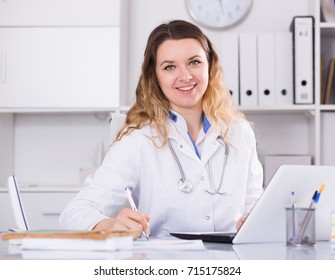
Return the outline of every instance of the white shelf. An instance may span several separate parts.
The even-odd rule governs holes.
[[[320,108],[321,112],[325,112],[326,111],[331,112],[331,111],[335,112],[335,105],[333,104],[329,105],[320,105]]]
[[[68,112],[72,113],[91,112],[105,112],[118,111],[119,109],[118,107],[112,108],[113,107],[97,108],[93,107],[87,108],[51,108],[45,107],[43,108],[0,108],[0,113],[59,113]]]
[[[60,185],[62,186],[56,185],[52,185],[46,186],[48,185],[38,186],[34,186],[28,186],[20,187],[20,192],[23,193],[40,193],[38,192],[45,193],[76,193],[82,188],[78,186],[69,185],[69,186]],[[0,193],[7,193],[9,189],[5,186],[0,186]]]
[[[320,22],[319,25],[321,29],[326,29],[335,28],[335,22]]]
[[[294,105],[280,106],[282,105],[275,106],[277,105],[262,107],[258,106],[252,107],[247,107],[241,106],[238,108],[244,112],[251,113],[260,113],[265,112],[263,113],[276,112],[284,112],[282,113],[289,112],[308,112],[313,111],[317,108],[316,107],[313,103],[313,105]]]

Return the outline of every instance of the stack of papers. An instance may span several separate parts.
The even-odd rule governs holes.
[[[162,239],[138,240],[134,241],[133,248],[131,249],[135,250],[139,250],[143,251],[150,250],[183,250],[181,251],[188,250],[192,251],[195,250],[206,250],[206,248],[203,243],[202,240],[184,240],[176,238],[171,238],[169,239]]]
[[[78,250],[85,251],[83,250],[96,251],[111,251],[132,249],[133,244],[133,240],[137,238],[140,233],[136,231],[116,231],[103,230],[99,231],[35,231],[13,232],[4,233],[1,237],[4,240],[15,241],[20,239],[21,249],[26,250]]]

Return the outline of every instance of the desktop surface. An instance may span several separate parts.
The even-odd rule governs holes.
[[[152,260],[175,260],[177,259],[192,260],[260,260],[328,260],[335,259],[335,244],[328,241],[317,242],[316,247],[290,247],[283,243],[271,243],[241,244],[237,245],[207,242],[204,243],[206,250],[193,251],[183,250],[152,250],[120,251],[112,252],[106,251],[102,252],[92,251],[44,251],[22,250],[17,246],[12,246],[6,241],[0,241],[0,260],[31,259],[35,260],[52,259],[75,259],[80,260],[84,259],[91,260],[121,260],[125,259]]]

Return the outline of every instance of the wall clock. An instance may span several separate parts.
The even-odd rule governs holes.
[[[230,27],[236,24],[244,19],[248,14],[252,4],[252,0],[186,0],[186,7],[191,16],[196,22],[205,27],[218,29]]]

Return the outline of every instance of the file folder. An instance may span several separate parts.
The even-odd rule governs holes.
[[[274,37],[274,33],[259,33],[257,36],[257,49],[258,71],[258,100],[260,106],[269,105],[274,105],[275,103],[275,56]]]
[[[293,34],[293,40],[294,76],[294,104],[314,104],[314,18],[311,16],[297,16],[293,18],[292,27],[291,27]]]
[[[275,34],[275,99],[277,105],[293,105],[293,59],[292,48],[293,50],[292,41],[292,34],[289,32],[279,32]]]
[[[239,106],[239,65],[238,42],[238,34],[230,33],[228,34],[223,34],[220,38],[222,47],[218,50],[224,75],[224,82],[225,86],[231,94],[234,101],[235,105]]]
[[[243,33],[239,35],[239,40],[240,72],[240,102],[241,106],[258,106],[257,87],[257,39],[255,33]]]
[[[326,84],[325,93],[324,97],[323,104],[330,104],[331,102],[331,93],[333,88],[334,78],[335,60],[334,58],[330,60],[329,64],[327,77]]]

